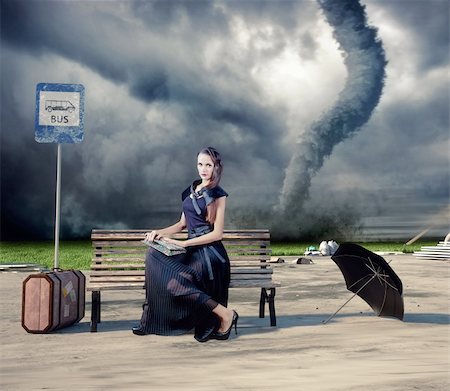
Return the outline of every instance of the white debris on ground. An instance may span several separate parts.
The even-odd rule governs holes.
[[[0,272],[29,272],[36,271],[40,272],[49,271],[49,269],[44,266],[36,264],[22,263],[24,264],[17,264],[11,263],[13,264],[0,264]]]
[[[427,259],[440,260],[450,260],[450,234],[448,234],[444,241],[440,241],[436,246],[422,246],[420,251],[412,253],[413,255],[419,258]]]
[[[330,241],[322,241],[319,246],[319,250],[314,246],[310,246],[304,253],[304,255],[314,256],[318,255],[327,256],[333,255],[336,251],[339,246],[337,242],[333,240],[328,240]]]

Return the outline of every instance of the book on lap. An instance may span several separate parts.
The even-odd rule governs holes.
[[[154,240],[153,242],[145,240],[142,240],[143,243],[151,247],[168,256],[172,256],[186,253],[186,249],[183,247],[170,243],[160,240]]]

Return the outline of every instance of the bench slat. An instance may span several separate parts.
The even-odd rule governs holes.
[[[281,286],[281,283],[277,282],[275,282],[272,280],[267,280],[267,282],[263,281],[253,280],[252,281],[248,280],[231,280],[229,286],[232,288],[240,287],[241,288],[267,288],[267,289]]]
[[[118,264],[120,263],[97,263],[99,264],[93,263],[90,266],[91,270],[101,270],[106,271],[110,270],[114,273],[121,269],[130,269],[129,271],[141,270],[144,271],[145,269],[145,265],[142,261],[142,263]],[[238,270],[244,268],[252,268],[255,270],[271,270],[271,264],[264,262],[255,262],[251,263],[243,262],[230,262],[231,270],[236,269]]]
[[[91,270],[105,270],[124,269],[124,268],[131,269],[135,269],[142,270],[143,268],[142,262],[141,264],[129,264],[125,265],[121,264],[115,265],[117,264],[109,264],[105,265],[101,264],[91,264]]]
[[[140,281],[140,282],[144,283],[145,277],[144,275],[140,276],[110,276],[92,277],[90,281],[92,285],[95,284],[107,282],[136,282]],[[233,281],[238,280],[270,280],[272,275],[258,274],[234,274],[232,278]]]
[[[132,261],[135,262],[140,262],[144,263],[145,259],[143,254],[141,257],[137,257],[134,255],[135,256],[125,257],[99,257],[91,258],[91,262],[94,263],[120,262],[125,263]]]
[[[93,254],[97,256],[102,256],[110,254],[142,254],[144,257],[147,252],[147,248],[143,247],[121,247],[117,246],[115,247],[97,247],[93,249]],[[249,247],[232,247],[224,246],[228,254],[238,254],[243,255],[258,254],[262,255],[267,254],[271,254],[272,252],[271,248]]]
[[[130,256],[132,257],[101,257],[91,258],[91,263],[104,263],[113,262],[117,263],[122,262],[122,263],[135,262],[140,262],[144,263],[145,259],[143,254],[142,257]],[[266,255],[262,256],[252,256],[254,257],[246,256],[236,256],[230,257],[230,262],[239,262],[243,261],[250,262],[256,262],[267,261],[271,259],[271,256]],[[263,262],[261,263],[267,263]]]
[[[111,271],[93,271],[89,274],[91,278],[95,277],[104,276],[138,276],[146,274],[144,269],[143,269],[141,270],[131,270],[115,271],[117,270]],[[255,273],[264,274],[273,274],[273,269],[267,268],[268,269],[254,268],[236,268],[231,270],[231,274]]]
[[[145,276],[119,276],[115,277],[101,277],[93,279],[90,281],[90,285],[94,285],[99,284],[116,282],[115,283],[141,282],[143,285],[144,283]]]
[[[154,228],[148,228],[146,229],[113,229],[109,230],[99,229],[93,229],[91,233],[91,237],[94,238],[100,235],[109,235],[107,234],[116,235],[124,235],[140,234],[138,233],[144,234],[156,229]],[[229,234],[238,234],[242,235],[250,233],[257,234],[264,234],[269,233],[269,229],[224,229],[223,232],[224,235]],[[187,230],[183,230],[181,233],[187,234]]]
[[[156,228],[151,228],[129,229],[110,229],[94,228],[92,231],[93,234],[100,233],[111,233],[118,232],[122,233],[135,232],[148,232],[155,229]],[[268,232],[270,231],[266,228],[262,228],[244,229],[246,228],[240,229],[236,229],[228,228],[223,231],[224,232]],[[188,231],[183,231],[186,232]]]
[[[96,285],[90,284],[86,286],[87,291],[91,291],[112,290],[129,290],[144,289],[144,284],[141,282],[135,282],[137,283],[119,284],[98,284]]]
[[[262,241],[270,241],[270,234],[252,235],[248,234],[244,236],[237,234],[228,234],[227,236],[223,236],[221,241],[225,243],[231,241],[247,240],[251,242]],[[144,235],[101,235],[101,237],[92,238],[92,242],[103,241],[122,241],[124,242],[129,241],[133,241],[138,243],[144,239]],[[183,234],[171,234],[170,237],[174,239],[181,240],[187,239],[187,235]]]
[[[94,249],[94,255],[122,254],[124,255],[131,254],[140,254],[145,255],[146,250],[139,248],[130,248],[124,249],[115,247],[117,248],[104,249],[106,248],[98,249]],[[229,253],[229,256],[233,256],[233,254],[240,255],[249,254],[257,254],[264,255],[271,254],[272,250],[267,248],[261,249],[238,249],[235,248],[231,249],[227,249],[227,253]]]
[[[231,269],[235,268],[237,269],[244,268],[248,267],[261,269],[266,270],[270,270],[271,265],[266,262],[255,262],[257,261],[252,262],[238,261],[240,262],[231,261],[230,263]],[[144,263],[139,264],[139,267],[133,268],[133,270],[128,270],[131,273],[135,273],[139,271],[144,271],[145,267]],[[100,264],[92,263],[91,266],[91,270],[95,270],[95,268],[101,265],[106,266],[111,265],[107,263],[106,264],[98,263]],[[111,272],[115,273],[119,273],[117,267],[126,268],[128,267],[126,265],[122,266],[116,264],[112,264],[118,266]],[[110,267],[106,267],[101,269],[106,273],[109,268]]]
[[[145,285],[141,282],[132,282],[134,283],[119,284],[115,283],[96,284],[98,285],[90,284],[86,287],[88,291],[118,290],[143,290]],[[230,288],[264,288],[268,289],[281,286],[281,284],[277,282],[270,280],[265,281],[257,280],[234,280],[230,282]]]
[[[92,233],[91,237],[92,241],[101,240],[143,240],[145,233],[150,231],[139,231],[133,232],[127,231],[122,233],[118,232]],[[263,230],[259,232],[253,231],[224,231],[222,241],[226,240],[235,239],[239,240],[244,239],[251,239],[255,240],[257,239],[270,240],[270,235],[269,231]],[[182,239],[187,237],[187,232],[181,232],[183,233],[172,234],[171,237],[178,239]]]
[[[146,245],[139,240],[125,240],[121,241],[92,241],[92,247],[131,247],[144,246]],[[222,240],[223,244],[227,247],[236,246],[252,246],[256,248],[260,248],[262,246],[269,246],[271,242],[262,240]]]
[[[104,277],[92,280],[89,284],[89,286],[95,286],[105,284],[125,284],[139,282],[143,287],[145,281],[144,276],[138,277],[140,276],[134,276],[130,277],[124,277],[120,278]],[[256,277],[255,275],[238,275],[230,281],[230,284],[235,281],[261,281],[262,284],[264,284],[268,281],[272,281],[270,276],[265,277],[261,276]]]

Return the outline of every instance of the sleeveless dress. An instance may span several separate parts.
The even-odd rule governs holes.
[[[219,320],[211,311],[219,303],[227,307],[230,276],[230,265],[227,253],[221,241],[217,241],[203,245],[187,247],[185,254],[167,256],[151,247],[147,250],[145,279],[146,297],[140,324],[142,329],[148,334],[169,335],[180,335],[195,329],[195,338],[199,341],[205,341],[219,326]],[[193,191],[202,180],[197,180],[182,193],[182,207],[185,217],[189,238],[200,236],[209,232],[213,229],[206,220],[207,205],[216,199],[228,195],[220,186],[210,189],[201,189],[200,194]]]

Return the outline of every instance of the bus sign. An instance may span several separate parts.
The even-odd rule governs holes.
[[[36,89],[36,104],[35,127],[35,141],[42,143],[79,143],[83,140],[84,134],[84,86],[80,84],[68,84],[38,83]]]

